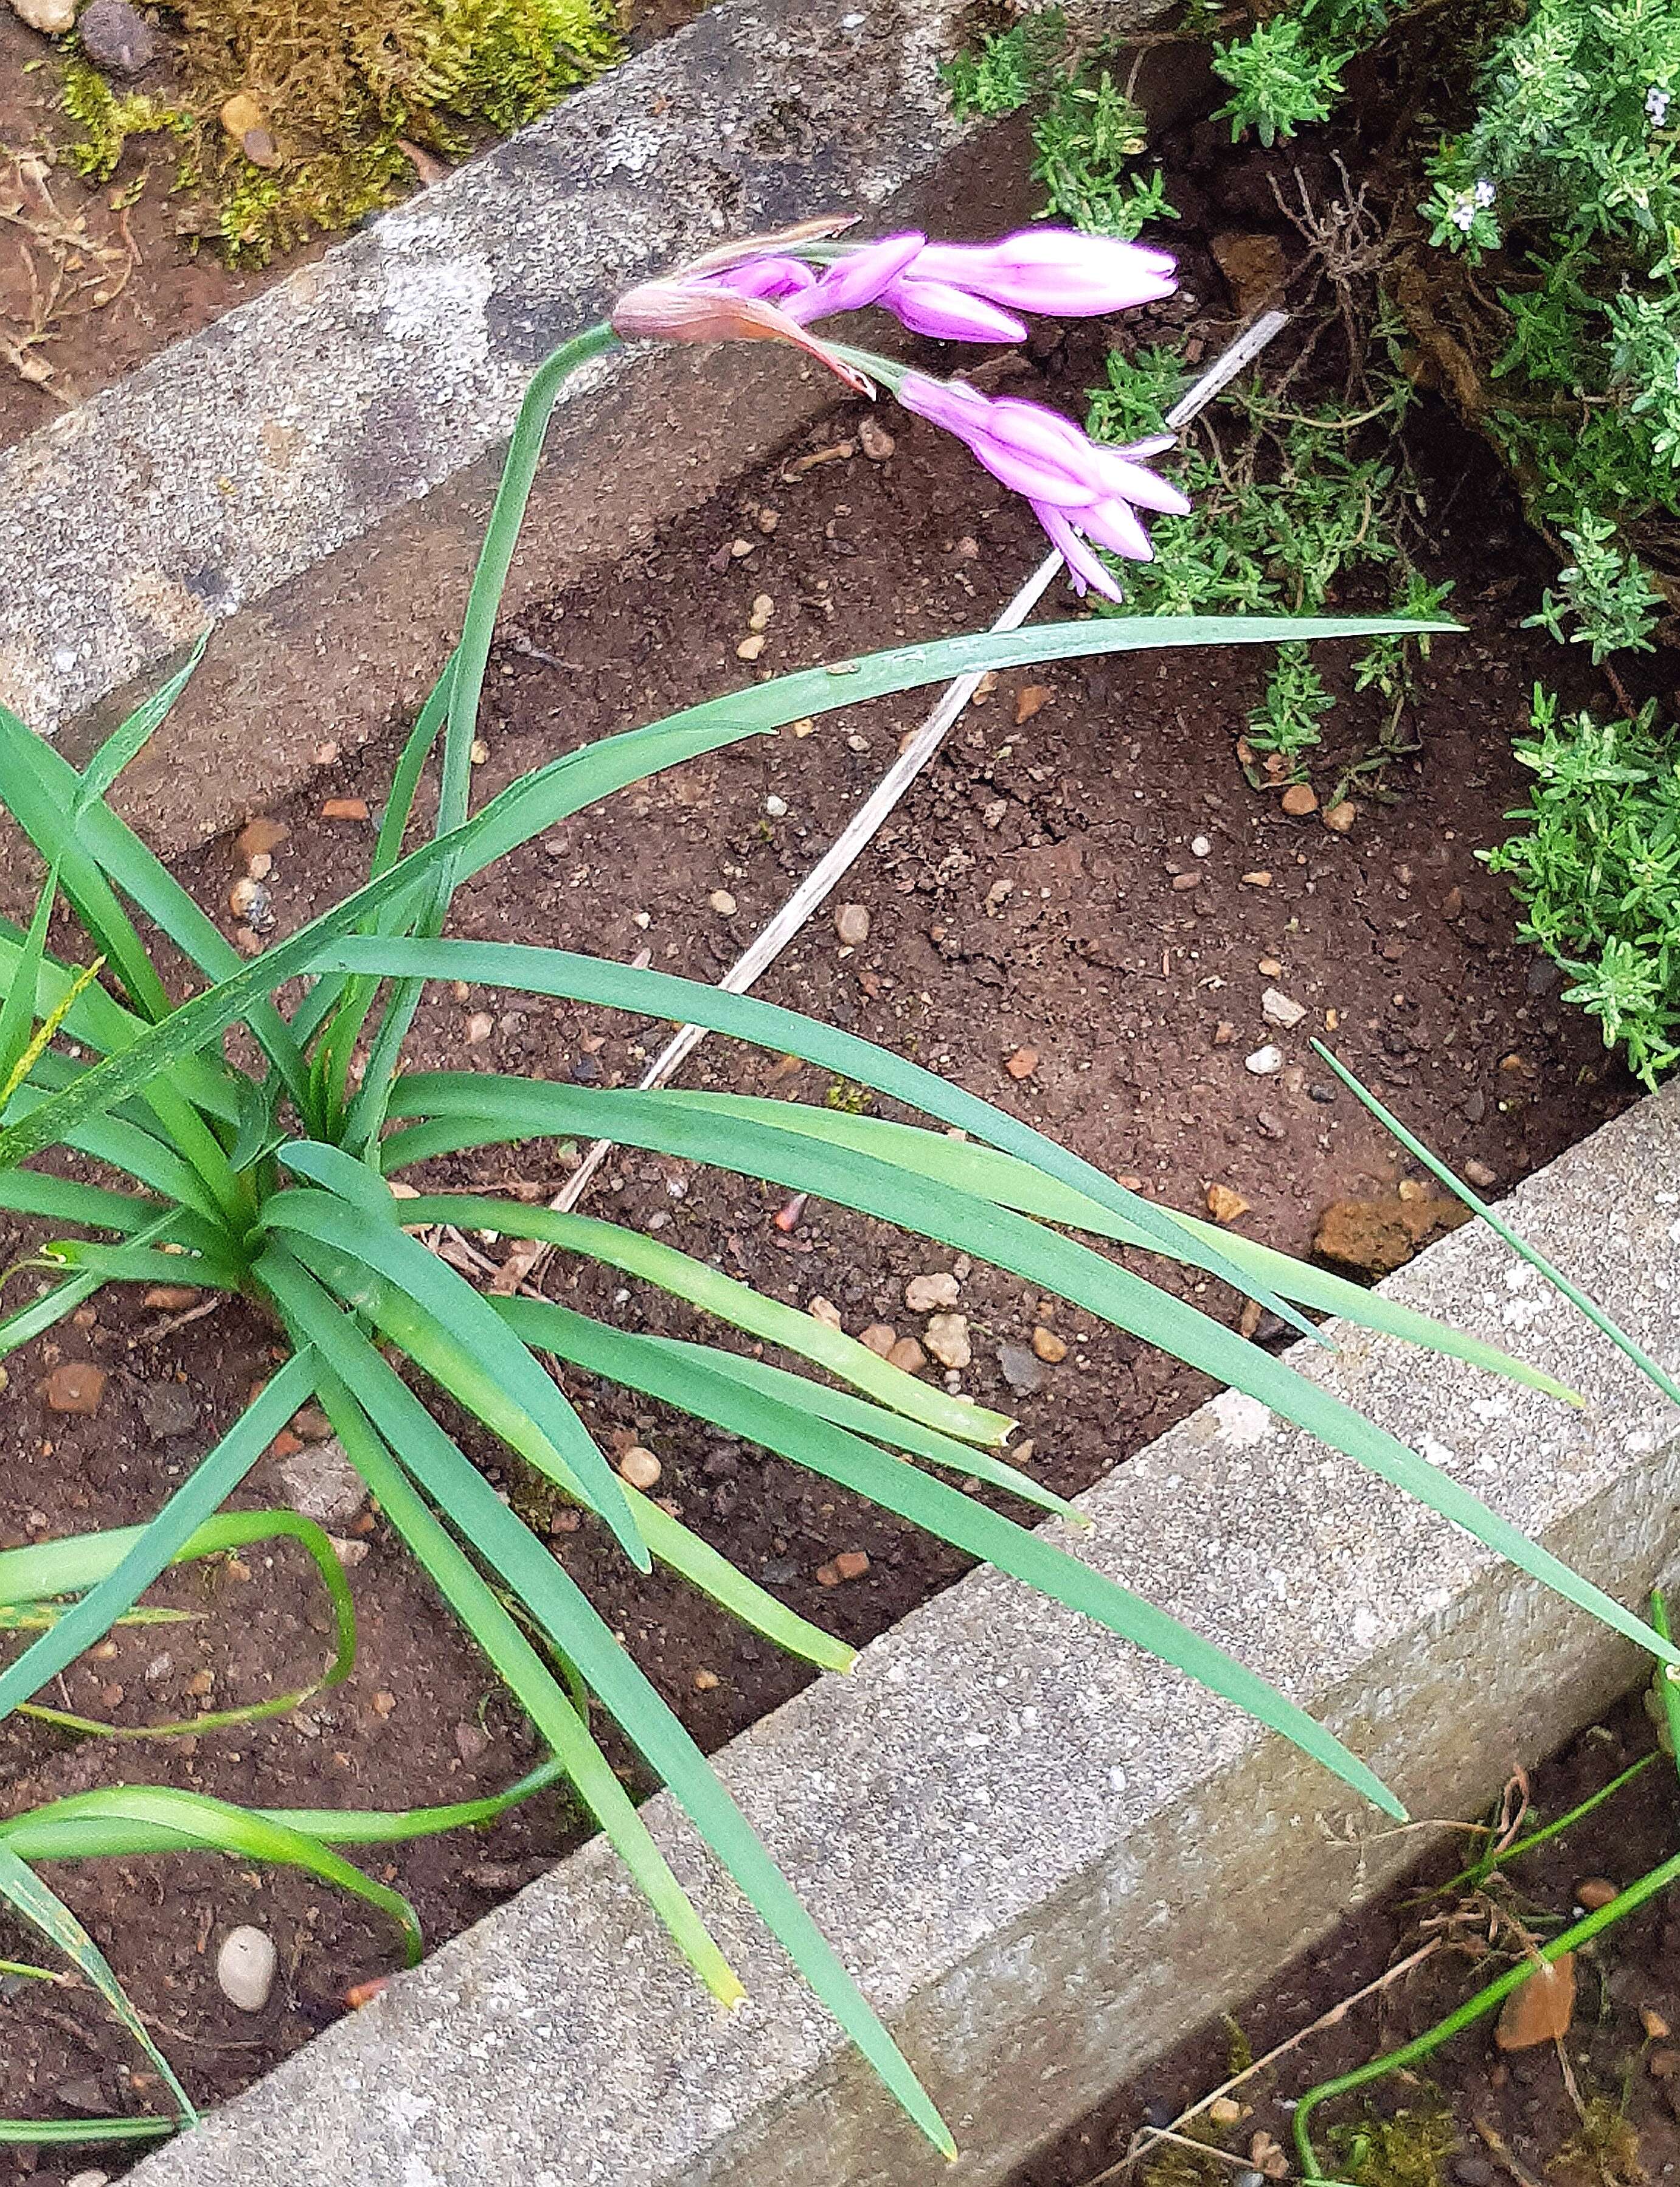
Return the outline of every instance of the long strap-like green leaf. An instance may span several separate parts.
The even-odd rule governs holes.
[[[392,1161],[498,1138],[587,1135],[648,1148],[818,1195],[973,1253],[1082,1305],[1259,1401],[1451,1520],[1537,1579],[1664,1661],[1680,1662],[1680,1653],[1636,1616],[1534,1542],[1446,1472],[1422,1459],[1337,1396],[1181,1300],[1073,1241],[1005,1208],[846,1148],[671,1100],[662,1094],[574,1087],[480,1075],[417,1074],[401,1082],[398,1104],[439,1117],[385,1143]]]
[[[37,1112],[0,1134],[0,1170],[64,1138],[80,1117],[115,1106],[182,1058],[205,1051],[228,1024],[267,1009],[268,996],[290,976],[319,969],[383,970],[379,963],[334,964],[329,946],[360,928],[388,900],[447,872],[458,885],[567,814],[655,770],[802,717],[975,671],[1130,650],[1413,632],[1457,627],[1397,618],[1229,618],[1170,616],[1088,621],[938,641],[789,676],[687,711],[663,722],[587,745],[510,786],[461,827],[418,848],[383,875],[171,1014],[123,1054],[108,1059]],[[301,1072],[299,1099],[309,1099],[306,1069]]]
[[[336,1307],[318,1308],[299,1325],[357,1391],[375,1425],[419,1486],[519,1597],[659,1774],[814,1990],[918,2125],[948,2155],[955,2150],[948,2132],[908,2065],[678,1720],[604,1624],[574,1581],[446,1436],[424,1408]],[[256,1273],[293,1316],[307,1307],[295,1262],[276,1247],[261,1259]]]

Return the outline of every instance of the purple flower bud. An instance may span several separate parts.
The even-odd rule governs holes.
[[[1027,230],[986,245],[930,245],[913,267],[915,279],[944,284],[1007,308],[1054,317],[1088,317],[1111,314],[1168,296],[1176,289],[1176,261],[1170,254],[1114,239],[1052,226]]]
[[[906,232],[864,245],[823,270],[814,286],[788,301],[789,313],[802,324],[868,306],[881,298],[883,291],[925,250],[926,238],[918,232]]]
[[[878,301],[912,331],[936,340],[1014,343],[1025,340],[1028,330],[1024,322],[986,301],[947,283],[921,278],[913,265],[884,290]]]
[[[913,371],[904,374],[896,391],[904,407],[959,437],[994,477],[1028,498],[1047,533],[1063,554],[1077,590],[1093,586],[1117,600],[1121,591],[1087,542],[1130,559],[1149,559],[1152,551],[1147,534],[1134,512],[1137,506],[1177,515],[1188,512],[1190,503],[1178,489],[1146,469],[1135,453],[1094,444],[1069,419],[1043,407],[1014,398],[992,398],[960,382],[941,382]],[[1157,441],[1139,445],[1159,453]]]
[[[725,288],[733,295],[778,302],[812,288],[818,278],[817,271],[803,261],[784,256],[765,256],[708,278],[709,284]]]

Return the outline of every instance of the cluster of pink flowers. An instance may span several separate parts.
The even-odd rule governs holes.
[[[620,335],[683,340],[773,339],[791,342],[817,357],[857,391],[873,394],[876,380],[890,387],[906,408],[956,435],[996,478],[1028,499],[1082,593],[1090,586],[1118,600],[1120,587],[1094,548],[1130,559],[1149,559],[1152,548],[1137,509],[1181,514],[1190,506],[1180,491],[1147,469],[1144,459],[1172,445],[1170,433],[1122,449],[1093,443],[1070,419],[1041,404],[987,396],[961,380],[942,381],[884,357],[837,345],[810,331],[819,322],[872,306],[887,310],[911,331],[938,340],[1018,342],[1028,331],[1017,312],[1068,318],[1107,316],[1174,293],[1176,261],[1167,254],[1127,242],[1046,226],[985,245],[936,244],[912,231],[851,246],[830,240],[845,222],[816,222],[714,252],[674,275],[627,291],[612,316]]]

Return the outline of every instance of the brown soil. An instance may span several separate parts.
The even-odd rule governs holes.
[[[868,942],[848,954],[821,917],[761,990],[903,1050],[1185,1208],[1222,1183],[1250,1201],[1252,1232],[1302,1251],[1327,1201],[1388,1192],[1407,1166],[1312,1060],[1304,1037],[1336,1013],[1335,1044],[1453,1162],[1483,1161],[1507,1185],[1616,1111],[1632,1090],[1512,931],[1505,896],[1475,861],[1522,790],[1509,745],[1535,674],[1558,675],[1558,649],[1521,627],[1545,572],[1479,450],[1442,424],[1421,449],[1440,565],[1472,628],[1426,665],[1415,724],[1421,750],[1343,837],[1247,787],[1232,751],[1263,671],[1259,660],[1198,652],[1011,675],[963,722],[844,887],[872,916]],[[560,751],[731,685],[756,597],[774,602],[761,672],[987,622],[1042,551],[1031,518],[929,428],[894,415],[895,454],[769,469],[672,527],[636,557],[503,631],[485,711],[485,794]],[[716,979],[879,774],[919,710],[904,699],[701,760],[575,819],[463,892],[455,931],[554,943]],[[503,1785],[532,1759],[531,1741],[376,1521],[352,1578],[363,1626],[355,1678],[292,1719],[171,1746],[80,1745],[14,1721],[0,1731],[7,1808],[123,1779],[174,1781],[262,1805],[407,1806]],[[204,2100],[233,2091],[337,2013],[346,1986],[395,1964],[390,1933],[312,1886],[201,1861],[170,1859],[56,1874]],[[0,1510],[10,1539],[120,1525],[146,1516],[269,1365],[270,1332],[233,1307],[160,1341],[115,1302],[16,1359],[0,1427]],[[767,1456],[592,1385],[572,1391],[600,1435],[632,1427],[688,1519],[801,1611],[861,1642],[958,1574],[961,1560]],[[708,1257],[780,1298],[833,1300],[852,1332],[880,1319],[914,1334],[904,1281],[952,1256],[814,1203],[784,1233],[770,1189],[632,1154],[608,1167],[587,1204]],[[193,1673],[213,1667],[216,1706],[304,1677],[325,1653],[322,1601],[289,1553],[177,1578],[165,1598],[206,1612],[199,1624],[124,1633],[65,1680],[71,1706],[129,1724],[188,1710]],[[1070,1352],[1031,1393],[1006,1386],[997,1351],[1027,1339],[1040,1304],[1014,1278],[962,1270],[975,1358],[962,1386],[1019,1414],[1052,1486],[1083,1487],[1207,1394],[1199,1377],[1065,1307],[1054,1318]],[[804,1675],[670,1583],[638,1581],[586,1522],[553,1543],[705,1746],[715,1746],[794,1690]],[[665,1028],[514,996],[435,991],[416,1029],[418,1056],[610,1084],[634,1082]],[[139,2106],[155,2099],[85,1993],[42,2000],[37,1985],[1,2004],[0,2114]],[[411,1895],[433,1943],[461,1927],[571,1839],[567,1811],[550,1799],[471,1842],[396,1849],[378,1871]],[[322,818],[323,797],[380,798],[391,753],[364,751],[288,809],[273,891],[285,932],[362,878],[371,830]],[[241,2019],[214,1986],[215,1938],[254,1920],[280,1942],[284,1977],[261,2018]],[[688,1081],[823,1099],[822,1077],[714,1043],[688,1068]],[[686,1332],[691,1318],[659,1297],[562,1266],[550,1287],[632,1326]],[[97,1420],[48,1417],[33,1392],[52,1356],[98,1359],[114,1371]],[[447,1180],[557,1189],[567,1150],[543,1145],[441,1169]],[[143,1427],[146,1392],[171,1379],[199,1408],[190,1434],[160,1443]],[[1045,391],[1071,402],[1096,374],[1097,334],[1044,355]],[[223,842],[183,869],[201,902],[222,908],[238,866]],[[1274,984],[1310,1010],[1296,1034],[1267,1026],[1260,998]],[[868,1551],[867,1577],[825,1589],[817,1569],[843,1549]],[[1229,311],[1211,270],[1191,264],[1214,344]],[[1350,752],[1375,732],[1364,701],[1351,700],[1333,729]],[[857,422],[846,409],[816,429],[804,453],[838,449]],[[480,1450],[518,1504],[541,1510],[528,1476]],[[1282,1073],[1256,1079],[1242,1059],[1272,1038],[1287,1053]],[[1233,1320],[1241,1302],[1200,1284],[1202,1303]],[[266,1465],[246,1500],[282,1495]],[[1026,1046],[1038,1060],[1019,1081],[1006,1060]],[[1052,696],[1018,728],[1028,685]]]
[[[175,165],[168,138],[138,141],[130,146],[110,183],[84,183],[67,164],[52,165],[38,180],[18,174],[11,155],[53,157],[76,133],[59,104],[60,74],[53,45],[0,5],[0,209],[16,202],[17,222],[0,222],[0,447],[5,447],[277,281],[327,247],[323,239],[276,258],[267,267],[231,269],[212,248],[196,248],[179,233],[171,186]],[[74,266],[63,274],[63,295],[46,340],[25,339],[62,257],[44,239],[61,222],[81,224],[100,256],[94,281]],[[627,43],[634,52],[693,19],[707,0],[631,0]],[[134,87],[153,91],[169,76],[167,59],[155,64]],[[12,348],[51,376],[38,382],[18,371]],[[103,289],[119,290],[112,301],[95,305],[93,297]]]
[[[1622,2187],[1672,2176],[1680,2160],[1680,2057],[1662,2029],[1680,2027],[1680,1925],[1661,1896],[1608,1929],[1577,1955],[1575,2020],[1565,2042],[1501,2054],[1492,2016],[1461,2032],[1417,2066],[1316,2110],[1312,2133],[1324,2171],[1372,2187],[1532,2187],[1542,2179],[1568,2187]],[[1109,2177],[1157,2187],[1209,2187],[1240,2179],[1237,2170],[1180,2151],[1164,2162],[1162,2149],[1117,2172],[1140,2127],[1166,2127],[1229,2077],[1237,2036],[1253,2057],[1264,2056],[1418,1950],[1430,1933],[1422,1926],[1458,1910],[1469,1915],[1442,1949],[1238,2090],[1245,2115],[1215,2134],[1218,2145],[1243,2157],[1263,2133],[1295,2156],[1289,2105],[1308,2089],[1422,2035],[1512,1962],[1469,1944],[1486,1937],[1488,1903],[1462,1892],[1433,1894],[1470,1858],[1474,1841],[1455,1836],[1437,1847],[1416,1875],[1280,1974],[1228,2021],[1205,2027],[1018,2171],[1012,2187],[1081,2187]],[[1624,1888],[1674,1854],[1680,1835],[1674,1770],[1662,1759],[1559,1837],[1514,1862],[1502,1903],[1542,1941],[1580,1914],[1580,1886],[1605,1881]],[[1636,1695],[1535,1773],[1524,1833],[1570,1812],[1654,1746],[1651,1725]],[[1398,2119],[1414,2164],[1424,2137],[1415,2130],[1445,2116],[1436,2162],[1407,2173],[1361,2167],[1339,2132]]]

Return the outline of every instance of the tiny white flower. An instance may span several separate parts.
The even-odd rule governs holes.
[[[1496,199],[1496,189],[1491,180],[1483,177],[1475,183],[1473,193],[1473,202],[1476,207],[1485,209],[1492,206]]]
[[[1654,85],[1648,89],[1645,98],[1645,110],[1653,125],[1660,128],[1665,126],[1672,97],[1670,91],[1664,87]]]
[[[1453,223],[1461,232],[1469,233],[1475,224],[1475,207],[1469,199],[1463,199],[1454,209],[1452,216]]]

